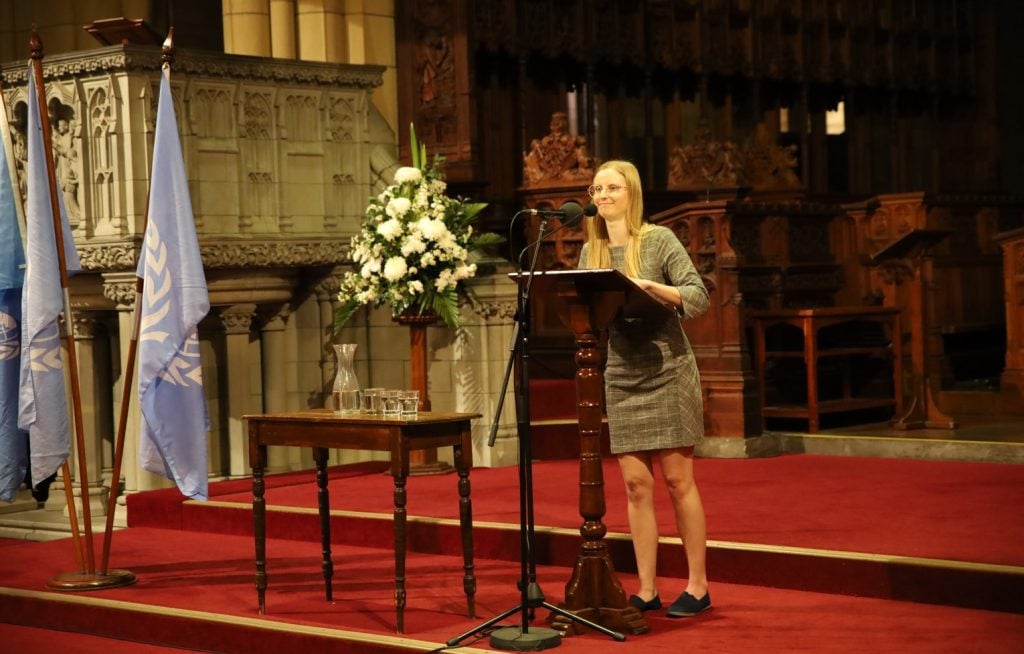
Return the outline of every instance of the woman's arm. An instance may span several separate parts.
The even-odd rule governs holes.
[[[652,253],[657,257],[662,276],[668,284],[645,280],[635,280],[643,288],[659,299],[675,307],[682,317],[693,318],[706,312],[710,303],[707,290],[697,270],[687,252],[674,233],[666,228],[653,228],[648,238],[657,239],[657,245]]]
[[[648,292],[661,301],[670,305],[677,309],[681,309],[683,305],[682,297],[678,288],[649,280],[640,278],[631,279],[642,289]]]

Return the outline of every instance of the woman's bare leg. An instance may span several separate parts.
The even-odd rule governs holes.
[[[683,541],[689,570],[686,591],[698,599],[704,598],[708,588],[706,568],[706,519],[700,495],[694,479],[694,468],[693,447],[664,450],[658,453],[662,472],[672,501],[678,531]]]
[[[650,601],[658,594],[657,585],[657,563],[658,529],[653,500],[654,480],[650,457],[647,453],[628,453],[617,456],[627,492],[628,508],[627,512],[638,571],[639,589],[636,594],[645,601]]]

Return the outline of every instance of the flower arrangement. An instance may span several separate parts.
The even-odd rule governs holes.
[[[334,327],[337,332],[361,306],[369,304],[375,307],[390,305],[394,316],[412,312],[421,315],[431,309],[451,328],[459,325],[458,294],[460,282],[476,275],[476,264],[469,262],[470,253],[503,240],[499,235],[486,233],[474,234],[472,223],[486,205],[448,196],[443,174],[444,158],[438,155],[428,164],[425,147],[417,142],[414,129],[410,125],[410,147],[412,154],[412,166],[398,168],[391,184],[369,202],[360,232],[351,241],[352,260],[360,269],[345,274],[338,297],[341,304],[336,313]]]

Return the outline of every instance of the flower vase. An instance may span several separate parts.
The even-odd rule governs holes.
[[[409,311],[392,317],[393,322],[410,327],[410,368],[412,388],[419,391],[419,412],[431,412],[431,404],[428,393],[427,327],[440,319],[431,309],[420,314]],[[409,455],[409,475],[418,475],[447,474],[455,470],[448,462],[438,461],[436,448],[414,450]]]
[[[335,344],[333,347],[336,355],[337,365],[332,391],[334,410],[339,413],[350,413],[358,411],[358,392],[360,388],[359,382],[354,369],[354,357],[358,344]]]

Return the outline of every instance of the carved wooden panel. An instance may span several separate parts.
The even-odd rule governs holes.
[[[1024,408],[1024,227],[1000,234],[997,239],[1001,245],[1003,254],[1004,288],[1005,295],[1007,347],[1005,367],[1001,377],[1001,390],[1005,398],[1017,397],[1016,404],[1018,408]]]

